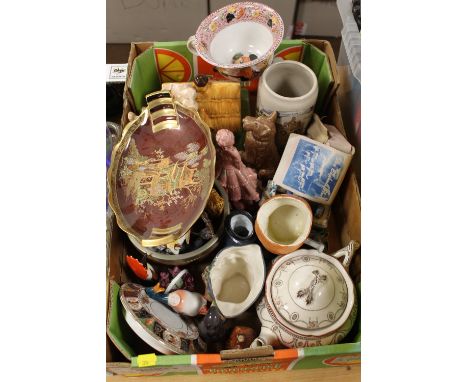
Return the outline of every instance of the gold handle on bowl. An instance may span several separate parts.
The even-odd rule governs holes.
[[[153,247],[168,244],[176,240],[180,237],[181,227],[182,229],[182,222],[174,226],[166,228],[153,228],[150,236],[154,238],[144,239],[141,240],[141,245],[144,247]],[[156,236],[160,236],[165,235],[161,237],[153,237]]]
[[[170,90],[159,90],[146,95],[147,108],[150,115],[153,134],[165,129],[179,129],[179,120]]]

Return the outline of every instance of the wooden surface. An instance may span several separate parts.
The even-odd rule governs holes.
[[[350,367],[322,368],[318,369],[300,370],[257,373],[213,375],[187,375],[160,377],[133,377],[111,376],[106,377],[108,382],[131,382],[133,381],[146,382],[231,382],[235,379],[236,382],[245,382],[254,380],[257,382],[281,382],[285,381],[306,382],[356,382],[360,381],[361,370],[360,366],[354,366]]]

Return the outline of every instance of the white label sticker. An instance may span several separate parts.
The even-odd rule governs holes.
[[[127,64],[106,64],[107,70],[107,75],[106,82],[125,82],[127,73]]]

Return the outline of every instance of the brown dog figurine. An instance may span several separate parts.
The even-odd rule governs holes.
[[[246,132],[244,150],[241,154],[243,162],[251,166],[257,170],[259,178],[268,179],[273,177],[280,159],[275,142],[276,129],[275,124],[277,114],[275,110],[271,115],[255,117],[248,116],[243,119],[243,127]]]

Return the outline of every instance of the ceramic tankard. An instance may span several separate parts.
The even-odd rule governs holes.
[[[275,111],[278,113],[276,124],[276,143],[280,152],[282,152],[287,142],[290,133],[304,134],[309,123],[312,117],[318,94],[318,82],[315,74],[308,66],[296,61],[288,60],[274,63],[266,69],[260,78],[257,96],[257,114],[262,115],[268,115]]]

